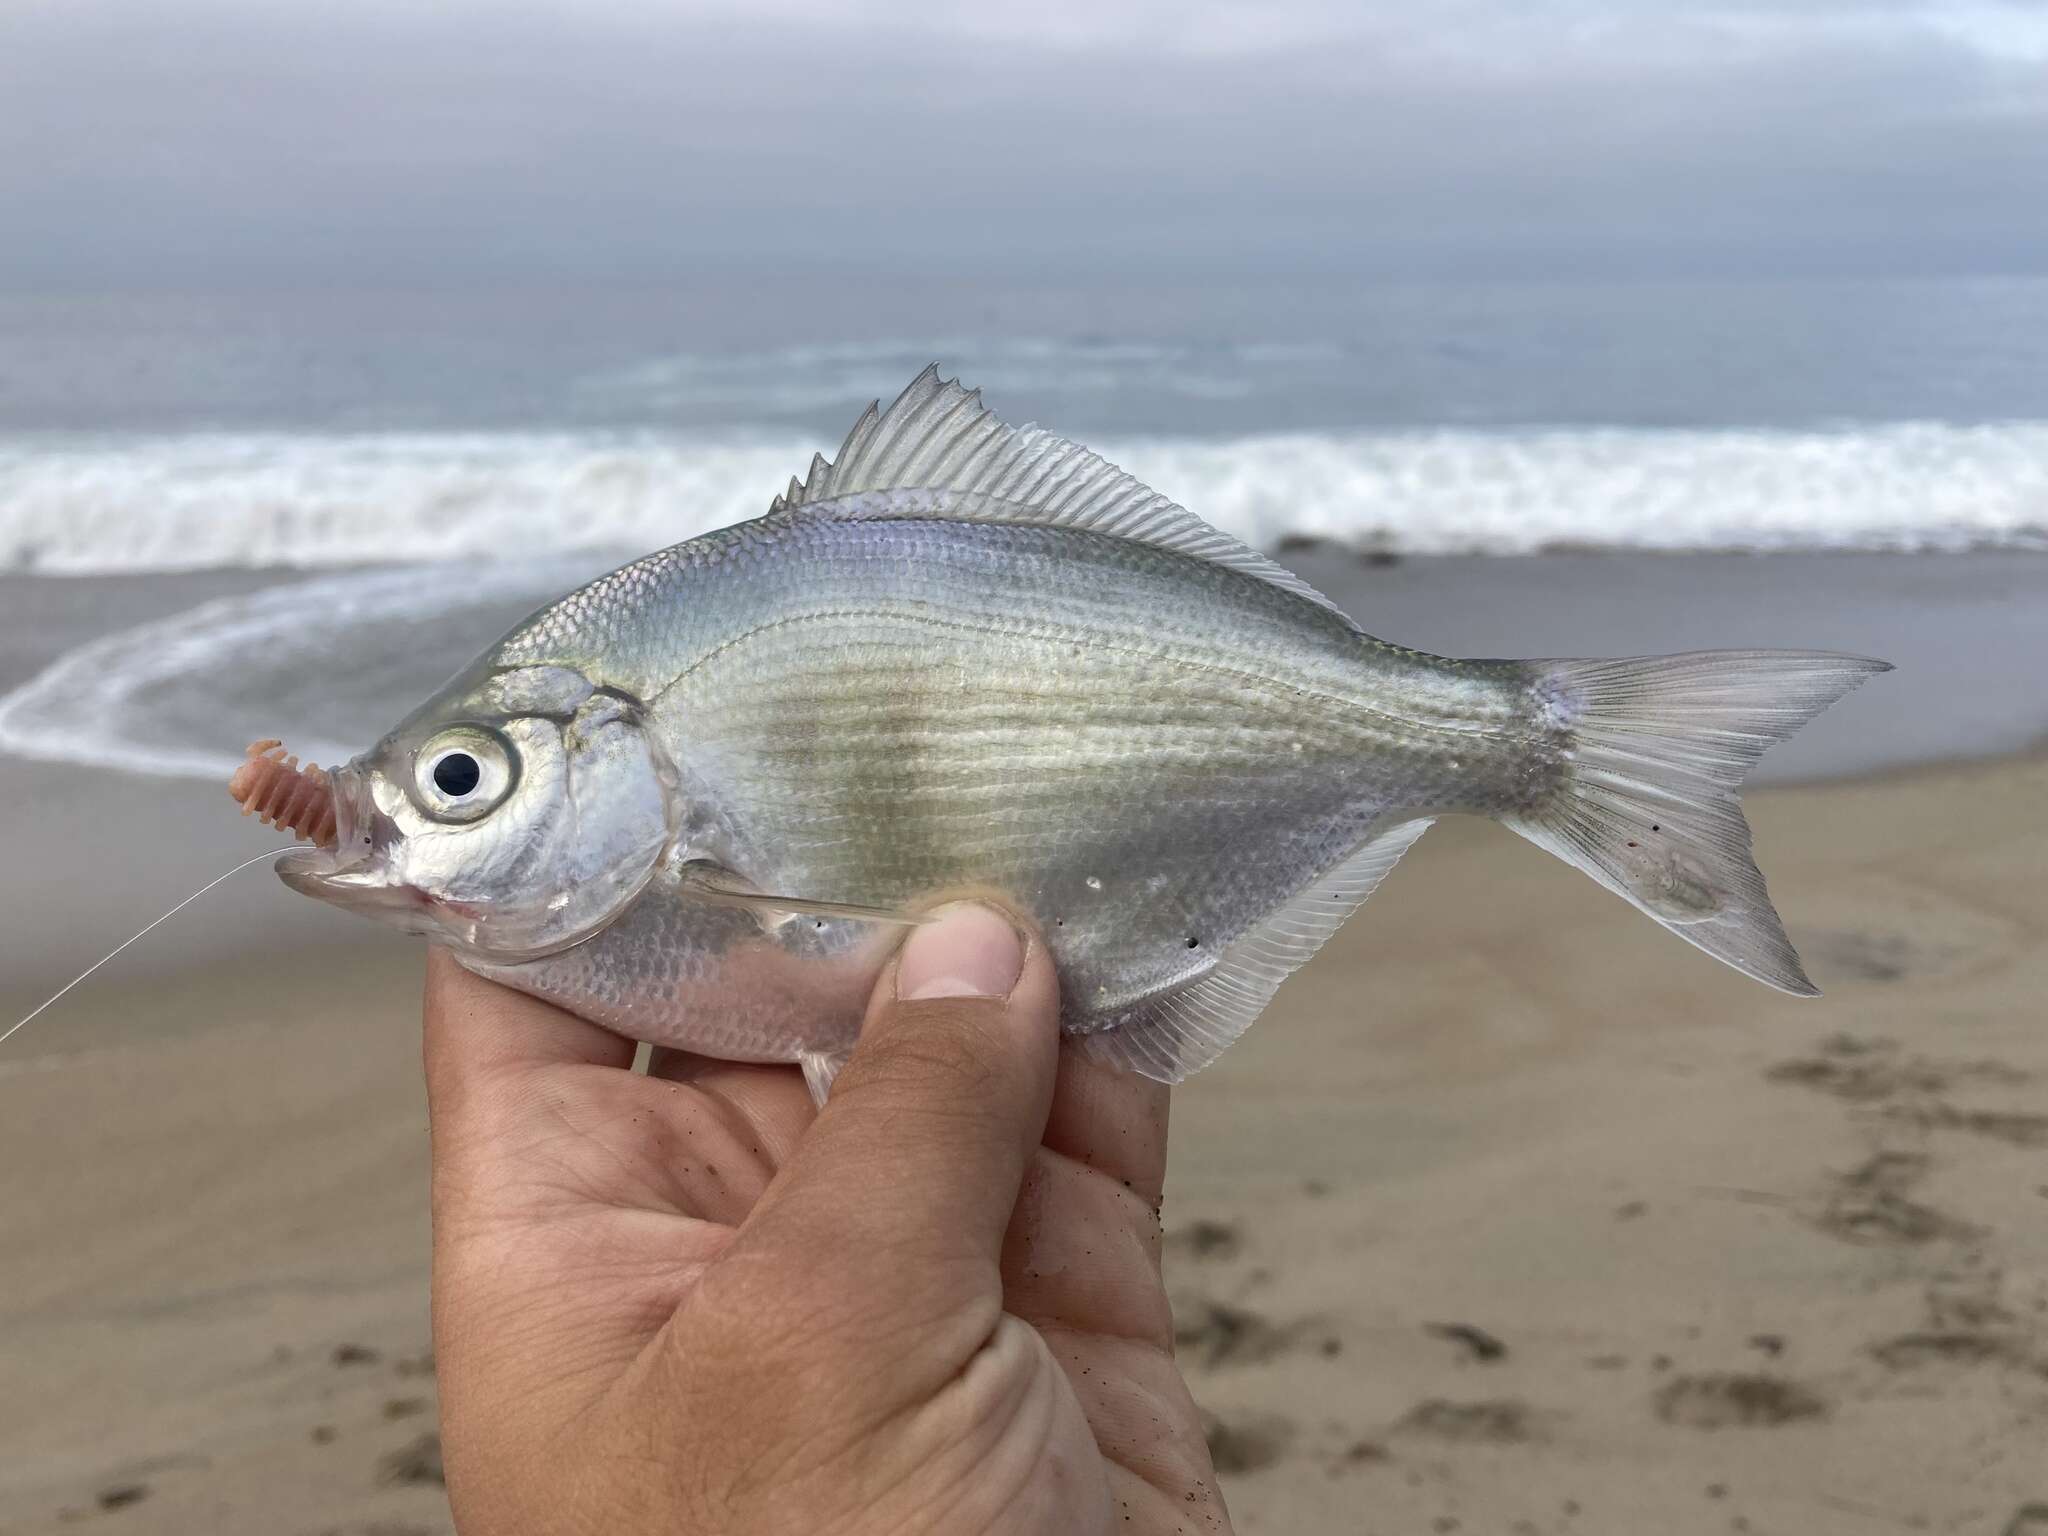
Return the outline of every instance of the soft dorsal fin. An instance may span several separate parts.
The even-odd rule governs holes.
[[[814,457],[806,479],[775,499],[770,514],[831,503],[843,515],[857,517],[924,516],[1087,528],[1203,559],[1263,580],[1352,620],[1297,576],[1173,502],[1086,448],[1033,426],[1012,428],[981,403],[979,392],[940,378],[935,363],[924,370],[885,411],[872,404],[851,429],[835,460]]]

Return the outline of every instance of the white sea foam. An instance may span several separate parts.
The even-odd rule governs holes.
[[[416,700],[506,626],[506,620],[594,575],[608,562],[547,557],[331,573],[216,600],[101,637],[65,653],[21,687],[0,698],[0,752],[180,777],[219,778],[232,771],[247,740],[279,734],[308,762],[343,761],[393,723],[393,700]]]
[[[308,758],[330,762],[376,738],[399,703],[418,699],[519,615],[622,557],[752,515],[818,444],[761,437],[717,442],[612,434],[194,437],[0,444],[0,565],[67,573],[225,567],[379,567],[326,573],[214,602],[84,644],[0,701],[0,752],[206,778],[226,773],[249,738],[277,733]],[[2048,422],[1966,427],[1906,424],[1832,432],[1458,431],[1130,441],[1103,445],[1112,458],[1235,533],[1267,548],[1297,537],[1411,552],[1523,552],[1555,545],[1648,549],[1937,549],[2048,544]]]
[[[1822,431],[1584,429],[1276,434],[1225,439],[1145,438],[1099,444],[1108,455],[1226,529],[1266,547],[1301,536],[1410,552],[1525,552],[1558,545],[1655,549],[1921,549],[2040,544],[2048,537],[2048,421],[1966,426],[1905,422]],[[187,436],[0,441],[0,567],[70,573],[218,567],[302,567],[657,546],[753,515],[820,444],[791,434],[719,438],[596,433]]]
[[[1526,553],[1557,546],[1660,550],[1947,549],[2048,542],[2048,422],[1964,427],[1913,423],[1831,432],[1564,430],[1516,433],[1448,431],[1339,437],[1269,436],[1235,442],[1133,443],[1120,461],[1255,544],[1270,547],[1289,537],[1310,537],[1414,553]]]
[[[530,551],[659,546],[757,513],[811,448],[797,440],[695,444],[660,437],[607,434],[391,434],[346,436],[189,434],[128,440],[22,441],[0,444],[0,565],[63,573],[274,566],[311,567],[488,556]]]

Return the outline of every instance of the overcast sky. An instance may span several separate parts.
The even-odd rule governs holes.
[[[2048,270],[2048,1],[1804,0],[1778,5],[1644,0],[1273,0],[1237,7],[1186,0],[1000,0],[983,6],[774,0],[660,4],[627,0],[354,0],[0,0],[0,285],[632,278],[739,267],[1097,272],[1642,273]]]

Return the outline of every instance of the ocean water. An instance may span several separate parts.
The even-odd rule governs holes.
[[[0,749],[184,773],[217,772],[251,713],[324,732],[291,680],[319,674],[339,715],[396,705],[391,636],[423,648],[462,642],[621,558],[759,513],[814,451],[831,452],[856,414],[936,359],[1006,414],[1082,439],[1224,528],[1268,549],[1314,540],[1379,552],[1517,554],[1546,550],[1975,550],[2048,548],[2048,279],[1615,285],[1039,284],[752,277],[661,289],[0,296],[0,569],[42,577],[249,567],[303,579],[105,633],[0,699]]]

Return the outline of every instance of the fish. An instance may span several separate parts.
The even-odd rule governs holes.
[[[820,456],[758,517],[627,563],[525,619],[363,754],[332,770],[303,770],[260,742],[233,789],[310,839],[275,865],[287,887],[444,945],[464,967],[636,1039],[733,1060],[797,1063],[820,1100],[855,1043],[871,987],[906,930],[950,899],[988,899],[1030,917],[1057,967],[1064,1033],[1091,1058],[1171,1084],[1214,1061],[1444,814],[1487,816],[1567,862],[1707,954],[1784,993],[1816,995],[1765,889],[1737,790],[1760,755],[1888,663],[1822,651],[1741,649],[1613,659],[1470,659],[1439,656],[1378,640],[1305,581],[1079,445],[1036,426],[1013,427],[934,365],[887,407],[869,406],[832,460]]]

